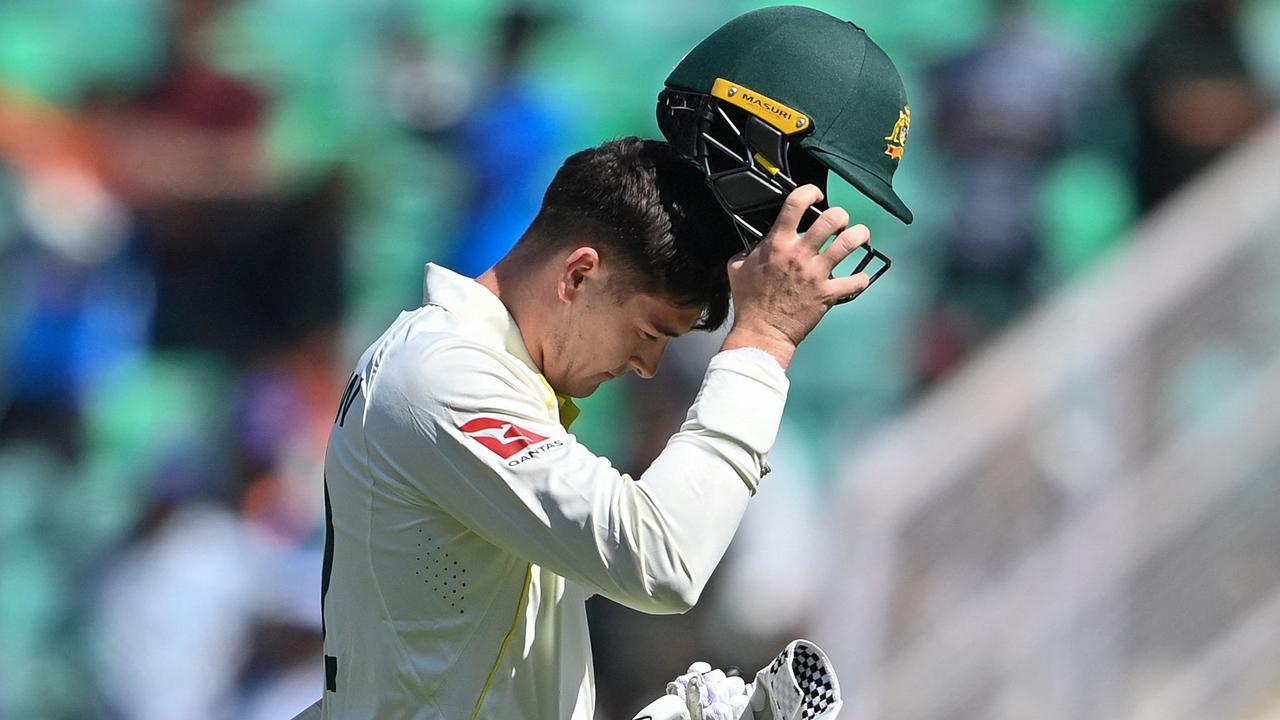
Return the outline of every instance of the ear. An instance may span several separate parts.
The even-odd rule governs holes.
[[[575,249],[569,255],[565,256],[558,288],[559,299],[568,304],[578,297],[588,279],[601,280],[603,272],[601,259],[597,250],[590,247],[583,246]]]

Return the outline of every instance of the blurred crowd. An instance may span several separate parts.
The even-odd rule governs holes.
[[[0,10],[0,524],[0,718],[286,718],[321,694],[319,595],[323,449],[344,380],[359,353],[401,310],[419,304],[422,265],[430,260],[474,276],[486,268],[524,231],[556,166],[570,152],[621,134],[655,135],[654,99],[668,70],[709,30],[760,2],[414,0],[5,0]],[[898,182],[918,221],[907,229],[847,189],[834,192],[896,263],[868,295],[834,312],[795,359],[788,413],[768,478],[703,605],[681,618],[650,618],[593,600],[601,717],[626,718],[695,658],[755,670],[795,634],[831,569],[812,549],[837,454],[948,375],[1034,302],[1102,258],[1135,222],[1264,121],[1280,96],[1280,3],[1275,0],[956,0],[852,1],[808,3],[859,22],[892,55],[906,79],[915,125]],[[675,342],[657,380],[616,382],[584,404],[582,440],[629,472],[640,473],[679,424],[719,338],[707,334]]]

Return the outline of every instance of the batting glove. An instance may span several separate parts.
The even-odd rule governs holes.
[[[741,677],[730,676],[704,662],[694,662],[686,672],[667,685],[667,694],[642,710],[634,720],[739,720],[747,711],[749,703],[749,688]]]

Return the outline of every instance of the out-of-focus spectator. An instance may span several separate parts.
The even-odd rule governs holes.
[[[1089,68],[1067,42],[1044,26],[1036,14],[1018,2],[1007,2],[996,30],[980,45],[936,66],[929,79],[939,143],[951,176],[953,212],[944,232],[942,270],[935,306],[924,321],[918,360],[921,383],[928,385],[942,377],[982,341],[1016,315],[1033,297],[1042,253],[1039,190],[1049,168],[1068,145],[1071,120],[1083,107]]]
[[[253,84],[220,71],[208,60],[207,31],[227,2],[223,0],[181,0],[169,6],[168,48],[159,71],[131,98],[122,98],[111,88],[99,88],[93,103],[96,109],[118,110],[114,117],[108,117],[110,150],[116,154],[114,171],[134,202],[147,206],[185,200],[259,195],[267,191],[268,177],[261,151],[261,128],[267,108],[267,97]],[[102,107],[123,101],[123,108]]]
[[[164,65],[146,88],[127,97],[106,87],[96,93],[90,107],[116,183],[142,215],[158,288],[155,340],[161,346],[209,348],[240,362],[283,349],[315,333],[333,330],[340,314],[341,228],[342,187],[336,174],[311,187],[281,188],[264,155],[264,128],[270,104],[265,92],[251,83],[223,72],[208,59],[208,32],[228,4],[225,0],[182,0],[171,7],[169,49]]]
[[[319,545],[303,551],[280,543],[254,523],[246,523],[217,503],[162,498],[141,526],[141,533],[113,564],[106,577],[98,612],[97,664],[101,686],[114,714],[133,719],[256,717],[273,707],[281,718],[309,703],[319,684],[319,598],[313,591],[319,580]]]
[[[135,217],[105,180],[102,159],[83,120],[26,92],[0,87],[0,163],[7,165],[12,183],[0,192],[0,200],[18,221],[9,243],[0,244],[0,284],[5,287],[6,320],[0,334],[0,440],[14,437],[46,443],[72,456],[79,446],[76,431],[80,403],[93,382],[115,363],[139,351],[146,339],[153,306],[152,280],[142,261]]]
[[[234,516],[215,506],[188,505],[157,509],[138,541],[115,562],[106,583],[100,617],[101,637],[99,665],[110,703],[121,717],[145,720],[182,717],[197,720],[224,717],[233,701],[239,666],[247,652],[254,590],[251,553],[243,530]]]
[[[475,104],[473,82],[453,63],[433,50],[421,33],[415,30],[404,17],[392,16],[384,26],[382,40],[384,70],[379,80],[382,98],[391,119],[421,135],[431,138],[443,136],[468,121]]]
[[[1260,124],[1270,109],[1265,91],[1256,80],[1243,55],[1237,27],[1244,0],[1184,0],[1168,16],[1142,48],[1132,70],[1132,89],[1137,110],[1138,126],[1137,178],[1142,209],[1150,209]]]
[[[540,206],[541,196],[563,155],[563,126],[565,121],[557,107],[523,71],[526,58],[552,19],[525,7],[513,6],[502,16],[497,29],[498,40],[491,77],[469,116],[454,133],[453,149],[469,177],[459,179],[470,188],[464,202],[460,226],[446,264],[463,275],[474,276],[484,271],[506,252],[524,232]]]

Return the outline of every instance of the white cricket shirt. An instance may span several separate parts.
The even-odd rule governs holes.
[[[403,313],[363,355],[345,393],[328,444],[325,471],[328,529],[323,597],[327,683],[321,716],[334,720],[410,718],[569,718],[585,720],[593,715],[594,681],[584,601],[596,592],[642,612],[679,614],[693,605],[734,534],[777,433],[788,384],[781,368],[742,350],[720,353],[711,360],[702,388],[681,429],[639,480],[624,475],[576,441],[561,424],[561,403],[534,366],[513,320],[499,299],[482,285],[436,265],[426,266],[424,307]]]

